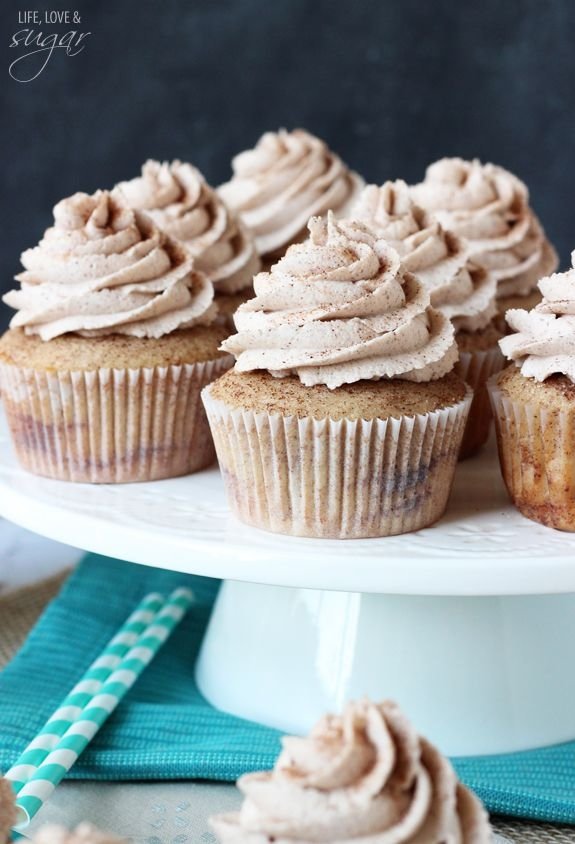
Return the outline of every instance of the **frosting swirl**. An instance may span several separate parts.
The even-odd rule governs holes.
[[[309,216],[323,214],[331,209],[343,215],[363,184],[360,177],[348,169],[337,155],[331,151],[323,141],[302,129],[291,131],[267,132],[260,139],[254,149],[240,153],[233,160],[233,179],[219,188],[220,194],[232,209],[237,212],[254,235],[259,255],[267,255],[286,248],[289,244],[304,237]]]
[[[558,273],[542,279],[539,283],[539,288],[543,296],[543,301],[533,310],[512,309],[507,311],[506,318],[509,325],[516,333],[507,336],[500,340],[500,347],[507,358],[518,363],[524,376],[533,378],[538,381],[542,381],[554,374],[566,375],[575,384],[575,250],[572,254],[572,268],[564,273]]]
[[[312,218],[309,223],[310,237],[306,242],[292,246],[270,272],[257,275],[254,283],[256,297],[240,307],[235,316],[238,333],[227,339],[221,347],[237,357],[236,367],[240,372],[263,368],[280,377],[296,373],[304,385],[324,384],[331,388],[363,379],[400,378],[415,381],[426,381],[441,377],[453,368],[457,358],[453,327],[445,316],[429,306],[429,295],[412,274],[403,272],[397,252],[362,223],[336,220],[331,211],[326,219]]]
[[[223,844],[261,844],[273,839],[279,844],[321,842],[383,844],[489,844],[491,837],[488,818],[479,801],[459,783],[450,763],[425,739],[420,739],[394,703],[387,701],[377,705],[366,700],[349,704],[341,717],[327,716],[316,725],[308,738],[285,737],[282,751],[273,771],[246,775],[237,783],[246,798],[239,813],[216,817],[210,822]]]
[[[482,164],[479,160],[467,161],[457,158],[439,160],[428,167],[424,181],[412,188],[415,201],[424,208],[434,213],[444,226],[469,242],[470,252],[475,262],[494,275],[497,281],[497,297],[526,295],[534,289],[539,278],[555,269],[558,263],[557,255],[546,237],[539,221],[529,205],[529,194],[526,185],[510,172],[494,164]]]
[[[123,839],[119,839],[114,835],[102,832],[92,825],[88,823],[81,823],[74,830],[69,831],[63,827],[51,824],[42,826],[32,839],[33,844],[124,844]]]
[[[486,327],[496,313],[495,297],[496,281],[494,276],[469,260],[469,250],[466,242],[444,229],[439,222],[414,203],[406,182],[399,180],[379,186],[371,185],[364,188],[353,210],[353,215],[366,223],[381,237],[388,241],[399,253],[404,268],[413,273],[429,292],[431,304],[450,318],[457,330],[475,331]]]
[[[253,239],[246,229],[194,166],[176,160],[171,163],[148,160],[143,166],[141,176],[117,185],[116,189],[131,208],[143,211],[166,233],[184,244],[195,260],[195,267],[208,275],[217,292],[233,293],[251,286],[253,277],[261,267]]]
[[[18,311],[11,321],[11,327],[23,327],[27,334],[38,334],[44,341],[71,332],[89,337],[116,334],[153,338],[162,336],[178,329],[211,322],[215,315],[212,284],[204,274],[194,270],[192,258],[185,249],[159,230],[149,218],[128,208],[119,198],[105,191],[98,191],[93,195],[78,193],[58,203],[54,209],[55,225],[46,231],[39,245],[24,252],[21,259],[26,270],[15,277],[21,284],[21,289],[11,291],[3,297],[5,302]]]

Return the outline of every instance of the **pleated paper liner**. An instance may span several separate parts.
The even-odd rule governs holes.
[[[492,412],[486,385],[489,378],[495,373],[499,372],[505,364],[505,359],[498,346],[484,351],[461,352],[455,371],[472,389],[474,394],[462,443],[460,455],[460,459],[465,459],[473,455],[484,445],[488,438],[492,419]]]
[[[245,523],[274,532],[309,537],[345,539],[394,535],[417,530],[434,522],[443,514],[449,495],[471,399],[471,389],[462,401],[452,407],[410,417],[368,420],[299,419],[295,417],[232,408],[212,398],[208,387],[202,393],[231,509]]]
[[[230,367],[233,359],[224,357],[208,362],[150,368],[62,372],[42,371],[6,365],[0,366],[0,382],[5,410],[17,456],[23,467],[36,474],[67,481],[98,483],[115,483],[158,480],[190,473],[206,467],[215,459],[215,452],[200,395],[202,388]]]
[[[575,412],[550,411],[539,405],[520,402],[512,398],[497,386],[497,376],[492,376],[488,385],[494,416],[502,475],[512,501],[523,515],[544,525],[566,531],[575,531]]]

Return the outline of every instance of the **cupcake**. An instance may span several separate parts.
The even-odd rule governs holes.
[[[427,210],[433,212],[444,226],[469,242],[474,261],[493,274],[497,281],[497,295],[500,328],[505,331],[505,312],[511,308],[531,309],[541,300],[536,285],[541,277],[553,272],[558,267],[558,258],[539,221],[529,204],[529,194],[526,185],[510,172],[499,166],[455,158],[445,158],[428,167],[424,181],[412,189],[416,202]]]
[[[240,778],[238,786],[245,798],[239,812],[212,817],[209,822],[222,844],[264,844],[273,840],[281,844],[307,844],[311,842],[388,844],[491,844],[492,834],[488,816],[478,798],[460,783],[450,763],[432,744],[418,735],[395,703],[388,701],[378,704],[364,700],[348,704],[341,716],[328,715],[317,723],[308,737],[284,737],[282,750],[272,771],[247,774]]]
[[[327,219],[311,218],[309,240],[291,247],[271,271],[255,277],[256,297],[237,310],[237,331],[221,347],[236,357],[235,368],[202,392],[232,511],[244,522],[276,532],[311,537],[354,538],[397,534],[419,529],[439,519],[446,505],[472,393],[452,370],[458,357],[453,328],[447,317],[430,307],[428,293],[413,275],[403,270],[397,251],[360,222],[336,221],[332,213]]]
[[[153,480],[192,472],[209,464],[215,455],[200,398],[201,388],[222,373],[232,361],[217,349],[227,333],[223,327],[211,325],[216,315],[211,281],[194,267],[192,258],[182,246],[160,231],[150,218],[132,210],[104,190],[91,196],[79,192],[55,205],[53,227],[47,230],[40,244],[21,255],[25,271],[16,277],[21,287],[6,294],[3,301],[17,310],[8,332],[0,339],[0,387],[16,452],[23,466],[34,473],[64,480],[104,483]]]
[[[528,311],[518,309],[507,312],[507,320],[514,333],[502,339],[500,344],[504,355],[514,363],[491,382],[490,389],[495,418],[502,474],[513,503],[527,517],[548,526],[567,531],[575,530],[575,268],[565,272],[540,280],[539,287],[544,299],[535,309]],[[575,251],[571,257],[575,267]]]
[[[493,275],[469,259],[469,248],[466,242],[442,227],[438,220],[416,205],[405,181],[386,182],[381,188],[371,184],[363,190],[353,210],[354,216],[365,222],[396,249],[400,256],[404,269],[413,273],[429,292],[431,304],[450,318],[456,330],[455,338],[460,352],[456,371],[474,389],[474,396],[463,440],[460,458],[472,456],[488,439],[491,416],[486,383],[491,375],[502,368],[504,360],[498,346],[501,335],[494,323],[497,308],[495,303],[496,281]]]
[[[227,204],[240,215],[247,227],[253,232],[258,251],[268,266],[283,255],[289,245],[306,237],[308,220],[313,215],[321,215],[330,210],[342,215],[350,208],[363,184],[362,179],[347,168],[338,156],[320,139],[301,129],[291,131],[267,132],[260,139],[254,149],[242,152],[233,159],[233,179],[219,188],[219,193]]]
[[[205,273],[213,283],[220,315],[226,317],[233,329],[232,317],[239,304],[253,295],[253,276],[260,270],[260,262],[252,235],[205,180],[199,171],[192,165],[178,161],[160,163],[149,160],[143,165],[141,176],[117,185],[116,190],[131,208],[145,212],[166,234],[183,244],[195,260],[195,268]]]
[[[16,822],[16,816],[15,797],[11,783],[0,775],[0,844],[6,844],[10,841],[11,831]]]
[[[73,830],[69,831],[63,827],[56,825],[45,825],[38,830],[32,839],[32,844],[126,844],[125,840],[117,837],[109,833],[105,833],[88,823],[82,823]]]

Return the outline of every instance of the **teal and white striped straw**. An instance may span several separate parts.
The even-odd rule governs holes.
[[[152,593],[145,597],[99,656],[92,664],[32,741],[26,748],[15,763],[5,774],[5,778],[11,781],[13,789],[17,794],[29,778],[57,744],[60,739],[120,663],[122,659],[150,624],[165,603],[165,597],[157,593]]]
[[[179,588],[172,593],[163,607],[135,644],[128,652],[100,689],[91,699],[61,737],[54,748],[39,765],[19,791],[16,802],[18,817],[15,829],[20,830],[26,827],[73,765],[88,744],[156,654],[190,607],[194,597],[191,589]]]

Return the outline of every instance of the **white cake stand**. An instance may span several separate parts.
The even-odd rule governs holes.
[[[459,466],[450,508],[440,524],[417,533],[384,539],[337,541],[288,538],[244,527],[229,515],[217,468],[184,478],[139,485],[93,486],[50,481],[25,473],[16,463],[2,417],[0,421],[0,515],[44,536],[87,550],[143,564],[224,579],[196,669],[200,689],[211,702],[223,710],[291,732],[304,732],[324,711],[341,709],[346,700],[364,695],[396,698],[418,727],[450,755],[486,754],[532,748],[575,738],[575,670],[572,665],[575,640],[575,536],[550,530],[524,519],[508,504],[493,449]]]

